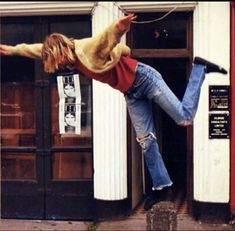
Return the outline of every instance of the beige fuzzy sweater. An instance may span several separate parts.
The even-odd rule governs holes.
[[[130,55],[131,51],[129,47],[125,45],[120,43],[120,39],[125,32],[120,31],[118,27],[118,20],[110,25],[106,30],[100,34],[96,36],[83,39],[75,39],[75,52],[80,62],[91,71],[95,73],[102,73],[107,71],[113,68],[118,62],[121,56],[123,55],[127,56]],[[12,51],[13,55],[18,55],[37,59],[41,59],[42,43],[31,44],[27,44],[23,43],[12,47]]]

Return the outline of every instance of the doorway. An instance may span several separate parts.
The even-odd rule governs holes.
[[[56,76],[45,75],[41,61],[33,60],[28,58],[15,56],[1,56],[1,63],[1,189],[1,218],[49,219],[74,219],[78,220],[93,219],[93,155],[92,132],[92,109],[91,104],[92,84],[91,80],[80,74],[80,80],[82,101],[81,116],[81,135],[72,134],[66,135],[59,133],[59,99],[57,89]],[[1,44],[15,45],[21,43],[41,43],[46,35],[55,32],[79,39],[91,36],[91,15],[77,16],[9,17],[1,17]]]
[[[174,189],[173,198],[179,213],[187,212],[188,206],[186,202],[187,182],[187,128],[179,126],[160,108],[157,104],[153,103],[153,111],[158,143],[165,164],[171,178],[174,184],[173,191]],[[182,99],[185,91],[187,80],[187,69],[188,63],[187,59],[180,58],[174,59],[170,58],[162,59],[155,58],[157,59],[142,59],[142,61],[152,66],[162,74],[164,80],[170,88],[180,100]],[[147,182],[146,188],[149,192],[151,189],[150,179],[146,171],[147,178],[146,182]]]
[[[163,78],[170,88],[180,100],[182,100],[191,68],[192,58],[192,12],[177,12],[171,14],[163,20],[157,22],[146,24],[133,24],[128,37],[128,41],[129,45],[132,49],[132,55],[140,61],[153,67],[160,72]],[[158,142],[162,155],[170,176],[173,181],[175,190],[173,199],[175,203],[179,213],[188,213],[189,209],[189,202],[192,197],[192,150],[191,146],[192,140],[192,127],[187,128],[178,126],[158,105],[153,104],[153,109],[157,135]],[[138,16],[138,21],[147,21],[162,17],[165,13],[139,13]],[[145,168],[145,191],[150,192],[152,185],[146,166]]]

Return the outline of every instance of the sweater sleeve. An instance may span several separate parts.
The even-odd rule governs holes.
[[[122,55],[127,56],[131,55],[131,49],[127,46],[123,44],[119,43],[121,44],[117,44],[120,46],[121,52]]]
[[[37,59],[41,59],[42,44],[40,43],[34,44],[30,44],[22,43],[17,45],[12,48],[13,55],[17,55],[26,57],[31,58]]]
[[[117,44],[115,48],[111,51],[110,56],[114,59],[119,59],[122,55],[125,56],[129,56],[131,52],[130,48],[127,46],[123,44],[119,43],[120,44]]]
[[[126,56],[130,55],[130,48],[120,42],[121,37],[127,32],[119,30],[118,25],[119,20],[116,20],[100,34],[96,36],[76,41],[75,42],[76,49],[75,50],[76,54],[81,62],[92,71],[97,73],[101,73],[111,69],[117,64],[119,60],[122,55]]]
[[[110,54],[110,53],[117,44],[119,43],[122,36],[125,32],[120,31],[118,28],[117,23],[118,25],[118,20],[114,22],[108,27],[100,34],[92,38],[92,43],[94,46],[94,53],[96,53],[98,57],[104,60],[108,58]]]

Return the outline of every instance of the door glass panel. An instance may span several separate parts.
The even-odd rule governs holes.
[[[34,60],[22,57],[12,56],[13,57],[5,56],[1,56],[1,111],[0,115],[1,119],[1,146],[35,146],[35,107],[34,74]],[[10,44],[14,45],[19,43],[26,42],[31,43],[33,40],[32,36],[34,32],[34,27],[30,24],[9,24],[7,25],[3,23],[1,26],[1,43]]]
[[[91,118],[91,80],[87,78],[80,74],[79,76],[80,80],[81,92],[81,134],[77,135],[78,134],[60,134],[59,131],[59,97],[56,80],[56,77],[53,79],[51,95],[52,97],[51,111],[52,111],[52,138],[53,146],[60,146],[64,147],[67,146],[92,147]]]
[[[167,16],[167,20],[162,20],[151,23],[148,23],[148,27],[146,24],[132,24],[133,36],[133,48],[136,49],[170,49],[187,48],[187,17],[191,14],[187,12],[182,13],[178,12],[178,13],[171,14]],[[138,14],[137,21],[147,21],[156,19],[162,17],[165,13],[146,13]]]
[[[77,153],[54,153],[53,160],[53,179],[91,179],[92,177],[92,153],[90,152],[85,152],[81,153],[75,152]]]
[[[54,33],[55,32],[64,34],[69,37],[73,37],[75,39],[79,39],[89,37],[91,36],[91,24],[90,17],[83,16],[83,17],[76,16],[75,18],[71,18],[67,21],[61,21],[61,18],[54,17],[51,19],[52,21],[50,24],[50,29],[51,33]]]
[[[2,179],[36,179],[36,157],[34,154],[24,153],[18,154],[20,153],[12,153],[10,154],[3,152],[1,154],[1,171],[2,169],[1,175]]]

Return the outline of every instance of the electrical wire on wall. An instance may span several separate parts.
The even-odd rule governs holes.
[[[185,2],[182,2],[180,3],[167,12],[162,16],[158,18],[152,20],[138,21],[132,21],[132,23],[137,24],[144,24],[156,22],[162,20],[172,13],[173,12],[181,5]],[[93,15],[96,8],[96,7],[100,7],[99,6],[109,11],[111,10],[109,9],[103,5],[99,4],[99,2],[95,2],[94,5],[91,10],[91,14]],[[125,15],[131,14],[131,12],[129,12],[121,7],[117,2],[113,2],[114,7],[115,6]],[[114,14],[116,17],[117,15]],[[111,13],[113,14],[113,12]]]

